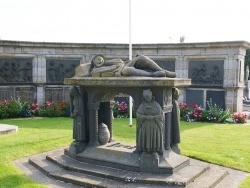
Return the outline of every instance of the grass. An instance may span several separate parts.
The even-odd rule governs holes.
[[[14,125],[18,125],[19,131],[15,134],[11,134],[1,135],[0,138],[0,188],[14,188],[18,187],[22,188],[47,187],[32,181],[26,176],[14,165],[12,161],[35,154],[51,150],[65,146],[69,145],[72,140],[71,138],[72,130],[72,120],[68,118],[46,118],[44,119],[36,119],[4,120],[0,121],[0,123],[10,124]]]
[[[186,123],[182,122],[182,142],[180,146],[182,150],[182,154],[195,158],[214,163],[225,166],[228,166],[232,168],[239,169],[245,171],[250,172],[250,151],[250,125],[234,124],[215,124],[193,123]]]
[[[31,180],[21,171],[11,161],[35,154],[51,150],[69,145],[72,141],[72,120],[69,118],[44,118],[42,119],[29,119],[7,120],[0,120],[0,124],[3,123],[7,124],[18,125],[19,131],[15,134],[0,135],[0,188],[19,187],[21,188],[46,187]],[[180,146],[182,154],[199,159],[225,166],[250,172],[250,125],[218,124],[196,123],[181,122],[181,134],[182,142]],[[132,127],[129,127],[129,123],[128,119],[115,119],[113,129],[114,137],[117,141],[135,144],[135,132],[136,128],[135,123],[135,119]],[[241,186],[241,188],[246,188],[250,187],[250,176]]]

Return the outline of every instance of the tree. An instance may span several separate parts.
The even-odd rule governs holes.
[[[244,66],[245,74],[243,75],[246,75],[246,69],[248,65],[250,68],[250,49],[247,49],[246,52],[245,58],[245,62]],[[244,78],[247,79],[248,81],[248,78]]]
[[[246,50],[245,61],[245,67],[248,66],[250,66],[250,49],[248,49]]]
[[[184,43],[185,41],[185,36],[181,36],[179,40],[180,43]]]

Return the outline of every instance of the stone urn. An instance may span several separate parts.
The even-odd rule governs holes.
[[[106,124],[102,123],[100,125],[99,123],[98,132],[98,143],[99,141],[100,145],[104,145],[107,144],[110,139],[110,133],[108,128]]]

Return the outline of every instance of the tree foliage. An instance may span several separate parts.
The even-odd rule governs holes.
[[[248,66],[250,67],[250,49],[248,49],[246,50],[245,61],[245,70],[247,65]]]

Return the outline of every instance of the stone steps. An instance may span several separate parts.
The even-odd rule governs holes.
[[[48,160],[44,159],[39,159],[35,158],[37,159],[29,159],[29,163],[31,164],[40,170],[46,175],[51,178],[53,178],[57,180],[62,181],[69,183],[86,187],[98,187],[102,188],[111,187],[112,184],[115,187],[119,187],[121,183],[115,182],[117,181],[108,180],[90,175],[87,174],[70,171],[65,170],[59,166]]]
[[[47,160],[51,161],[63,168],[63,169],[76,172],[85,173],[108,179],[110,179],[122,182],[126,182],[133,181],[138,183],[153,184],[157,183],[158,184],[174,185],[178,184],[181,185],[185,185],[193,181],[193,179],[201,174],[208,169],[200,166],[188,166],[177,172],[173,175],[160,174],[156,174],[142,173],[125,170],[123,170],[96,165],[86,163],[77,161],[65,155],[55,157],[51,156],[46,156]]]
[[[216,185],[215,188],[234,188],[239,187],[241,181],[242,182],[246,177],[241,175],[235,174],[228,174],[225,178]]]
[[[192,183],[187,186],[189,188],[211,188],[215,187],[218,183],[228,175],[228,172],[225,170],[210,169],[204,173],[196,179]]]
[[[207,166],[195,165],[193,164],[185,167],[172,175],[168,174],[154,174],[130,171],[107,167],[88,163],[84,162],[80,162],[66,155],[62,154],[55,154],[51,155],[34,157],[29,159],[29,163],[37,168],[49,177],[62,181],[69,183],[86,187],[102,187],[115,188],[122,187],[126,188],[145,187],[184,187],[193,188],[200,187],[198,188],[209,187],[215,187],[219,188],[223,183],[222,179],[224,178],[227,179],[228,172],[224,169],[219,170],[216,168],[210,168],[208,164]]]

